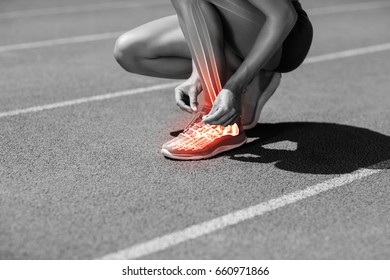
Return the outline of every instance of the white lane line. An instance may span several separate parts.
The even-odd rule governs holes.
[[[314,16],[325,15],[342,13],[351,12],[363,11],[368,10],[385,8],[390,7],[390,0],[385,0],[387,1],[382,1],[366,2],[350,4],[340,5],[335,6],[323,7],[307,9],[306,10],[310,16]]]
[[[326,61],[336,60],[338,59],[345,58],[362,55],[390,50],[390,43],[384,43],[386,44],[382,44],[365,47],[348,50],[339,52],[322,55],[307,58],[304,62],[304,64],[309,64],[321,62]]]
[[[146,6],[170,5],[170,2],[162,3],[147,3],[143,2],[139,3],[132,3],[128,1],[124,1],[122,2],[112,2],[93,4],[80,5],[45,8],[41,9],[23,10],[13,11],[0,13],[0,19],[9,19],[24,18],[42,16],[46,16],[66,14],[89,12],[108,10],[124,9],[129,8],[136,8]],[[384,8],[390,6],[390,1],[377,1],[373,2],[366,2],[334,6],[305,9],[312,16],[321,15],[342,13]]]
[[[45,8],[41,9],[23,10],[13,11],[0,13],[0,19],[9,19],[24,18],[42,16],[46,16],[77,13],[90,12],[109,10],[125,9],[130,8],[138,8],[155,6],[159,6],[170,5],[170,2],[156,3],[147,3],[143,2],[137,3],[133,3],[129,1],[124,1],[122,2],[114,2],[91,4],[80,5],[57,7]]]
[[[80,43],[93,42],[101,40],[105,40],[117,38],[120,35],[126,31],[118,31],[120,32],[115,32],[95,34],[89,35],[72,37],[55,39],[49,40],[32,42],[16,44],[10,45],[0,46],[0,53],[5,52],[23,50],[38,48],[45,47],[49,47],[53,46],[71,44]]]
[[[104,100],[137,94],[147,92],[163,89],[169,88],[177,86],[180,82],[173,82],[154,86],[135,89],[131,90],[112,93],[108,93],[103,95],[99,95],[83,98],[60,102],[39,106],[32,107],[24,109],[19,109],[0,113],[0,119],[2,118],[20,115],[30,113],[37,112],[76,105],[91,102],[99,101]],[[322,55],[310,57],[304,61],[303,65],[328,61],[345,58],[361,55],[378,52],[386,51],[390,50],[390,42],[385,44],[375,45],[363,48],[359,48],[338,52]]]
[[[251,219],[259,217],[269,212],[317,195],[324,192],[340,187],[355,181],[382,171],[382,169],[361,169],[353,173],[342,175],[333,179],[306,188],[265,202],[260,203],[254,206],[233,212],[223,216],[198,224],[186,228],[133,246],[128,248],[102,257],[102,259],[112,260],[135,259],[144,257],[170,248],[180,244],[226,228]]]
[[[170,88],[177,86],[179,82],[175,82],[173,83],[169,83],[152,86],[134,89],[132,90],[122,91],[113,93],[109,93],[105,94],[82,98],[61,102],[53,103],[45,105],[27,108],[25,109],[19,109],[11,111],[0,113],[0,119],[7,117],[16,116],[29,113],[33,113],[65,107],[72,106],[80,104],[93,102],[116,98],[121,97],[134,95],[149,92]]]

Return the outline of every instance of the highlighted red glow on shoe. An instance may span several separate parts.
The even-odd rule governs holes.
[[[169,144],[169,148],[170,147],[181,150],[194,151],[202,150],[202,149],[216,141],[225,136],[236,136],[240,133],[237,124],[227,126],[227,127],[212,125],[201,123],[194,123],[189,129],[179,135],[175,140]]]

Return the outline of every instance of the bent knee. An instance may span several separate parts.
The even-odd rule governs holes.
[[[116,60],[126,71],[135,73],[139,72],[139,68],[140,62],[144,56],[143,52],[145,51],[145,45],[144,40],[140,37],[131,33],[131,31],[121,35],[116,41],[113,54]]]

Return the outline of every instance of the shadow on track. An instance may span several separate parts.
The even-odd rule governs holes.
[[[233,160],[245,162],[262,163],[274,163],[275,167],[283,170],[300,173],[319,174],[341,174],[350,173],[362,168],[377,169],[390,169],[390,137],[367,129],[345,125],[329,123],[301,122],[295,122],[291,123],[259,124],[254,128],[246,132],[249,139],[254,138],[259,138],[249,143],[238,149],[223,154],[222,156],[228,155]],[[296,150],[273,149],[271,145],[282,141],[287,141],[296,143]],[[180,132],[172,132],[172,136],[176,135]]]

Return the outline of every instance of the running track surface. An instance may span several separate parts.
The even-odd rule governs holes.
[[[0,2],[0,259],[94,259],[101,258],[188,259],[390,259],[390,100],[389,96],[390,48],[390,1],[345,0],[341,1],[301,1],[311,13],[315,31],[315,37],[309,60],[299,70],[283,76],[282,85],[264,109],[260,124],[248,133],[250,144],[207,161],[181,162],[164,159],[159,153],[160,145],[174,136],[191,117],[176,108],[173,98],[174,81],[139,76],[126,73],[114,62],[112,51],[116,34],[154,19],[174,13],[168,1],[154,0],[143,1],[41,0],[28,1],[18,0]]]

